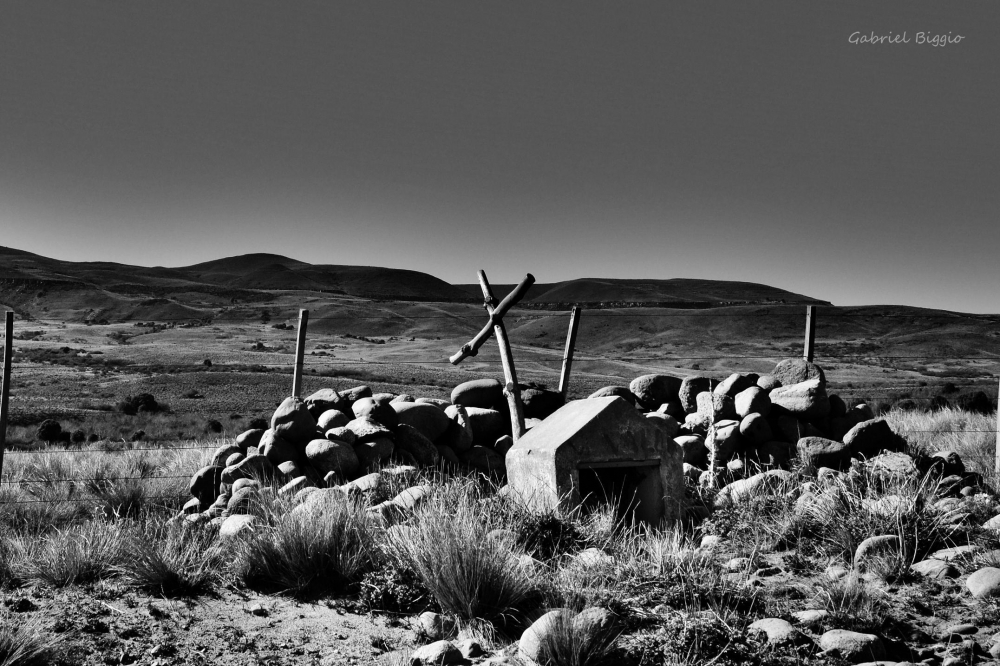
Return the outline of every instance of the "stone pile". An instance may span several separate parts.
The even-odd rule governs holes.
[[[794,458],[799,457],[809,470],[824,467],[840,470],[848,468],[852,459],[870,459],[886,451],[901,451],[906,443],[864,403],[850,408],[839,396],[827,392],[825,373],[816,365],[801,359],[787,359],[778,363],[770,374],[735,373],[721,381],[703,376],[681,378],[658,374],[637,377],[629,386],[604,387],[590,397],[615,395],[624,398],[672,433],[684,452],[685,474],[703,484],[737,481],[751,468],[787,469]],[[784,478],[779,473],[771,479]]]
[[[374,488],[375,471],[394,464],[404,469],[445,465],[469,468],[500,478],[505,475],[504,455],[512,445],[510,414],[500,381],[484,379],[462,383],[452,391],[451,401],[385,393],[375,394],[365,385],[341,392],[325,388],[304,399],[288,398],[273,412],[269,428],[248,430],[239,435],[233,444],[217,448],[209,465],[199,470],[190,481],[191,500],[184,506],[184,513],[210,520],[251,513],[254,498],[268,485],[278,485],[280,496],[306,495],[309,489],[336,487],[346,493],[363,492]],[[562,396],[556,392],[526,387],[521,392],[529,428],[562,406]],[[403,498],[395,504],[407,504]]]

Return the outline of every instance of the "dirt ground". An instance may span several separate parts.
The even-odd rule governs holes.
[[[79,666],[128,664],[159,666],[182,664],[255,665],[316,664],[371,664],[382,654],[411,646],[415,637],[406,619],[356,614],[349,600],[323,600],[316,603],[301,603],[290,599],[231,590],[193,600],[167,600],[123,590],[107,583],[90,587],[59,590],[41,588],[5,593],[2,598],[8,621],[39,617],[45,633],[57,636],[60,642],[54,651],[55,664]]]

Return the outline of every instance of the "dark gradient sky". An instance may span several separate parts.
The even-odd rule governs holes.
[[[249,252],[273,252],[316,263],[383,265],[423,270],[452,282],[473,282],[480,267],[496,282],[513,282],[529,271],[542,283],[578,277],[693,277],[756,281],[844,304],[900,303],[973,312],[1000,312],[1000,223],[1000,4],[992,1],[740,2],[378,2],[106,2],[33,0],[0,4],[0,244],[59,258],[177,266]],[[851,45],[847,38],[854,32],[908,33],[910,44]],[[942,49],[914,43],[917,31],[966,37]]]

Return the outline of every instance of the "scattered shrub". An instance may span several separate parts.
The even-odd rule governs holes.
[[[151,413],[156,413],[161,411],[165,411],[163,406],[158,403],[153,395],[148,393],[142,393],[135,396],[128,396],[118,404],[118,410],[123,413],[129,415],[135,415],[140,412]]]
[[[45,419],[39,426],[36,432],[36,438],[41,441],[46,442],[53,442],[58,441],[62,432],[62,428],[59,422],[52,419]]]
[[[525,513],[518,522],[515,529],[515,537],[518,544],[523,547],[526,553],[539,560],[549,560],[561,555],[572,554],[587,546],[586,541],[574,524],[552,513],[541,514]]]
[[[71,441],[74,443],[80,444],[86,442],[87,438],[87,434],[83,429],[78,429],[72,432]]]
[[[361,581],[359,598],[362,605],[367,611],[381,611],[394,613],[411,614],[435,609],[436,605],[429,591],[412,571],[389,564],[369,572],[365,574]]]
[[[955,406],[959,409],[978,414],[988,415],[994,412],[996,408],[996,403],[983,391],[977,391],[959,394],[954,401]]]
[[[219,421],[215,419],[210,419],[206,424],[206,432],[217,433],[223,433],[224,428],[223,424]]]

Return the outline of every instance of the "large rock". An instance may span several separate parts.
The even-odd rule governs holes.
[[[715,499],[715,508],[724,508],[760,496],[770,496],[783,494],[791,490],[796,485],[796,477],[792,472],[781,470],[771,470],[729,484],[720,490]]]
[[[508,415],[495,410],[475,407],[466,407],[467,419],[473,435],[473,443],[485,446],[490,446],[501,436],[511,434],[511,423]]]
[[[216,449],[209,464],[215,466],[225,467],[228,459],[235,454],[241,454],[246,450],[234,444],[225,444]]]
[[[841,470],[846,468],[850,464],[850,447],[844,443],[819,437],[801,437],[796,446],[799,457],[807,468],[827,467],[832,469]]]
[[[770,374],[783,387],[813,379],[818,379],[825,386],[825,375],[822,369],[818,366],[801,358],[792,358],[781,360]]]
[[[392,439],[393,435],[391,430],[383,424],[375,420],[369,416],[364,416],[355,419],[348,423],[345,427],[355,434],[356,439],[355,444],[362,444],[376,439],[385,438]]]
[[[771,440],[756,447],[755,451],[758,460],[761,464],[765,464],[782,467],[789,463],[795,452],[795,447],[790,443],[778,440]]]
[[[254,527],[259,521],[255,516],[243,514],[229,515],[223,522],[219,530],[219,539],[225,539],[233,537],[245,531],[253,531]]]
[[[336,407],[346,412],[353,404],[353,403],[362,398],[371,397],[373,394],[371,388],[365,385],[361,385],[347,390],[340,391],[340,395],[347,404],[343,407]]]
[[[357,418],[367,417],[381,424],[390,430],[394,430],[398,423],[398,415],[394,407],[388,400],[384,401],[378,401],[373,397],[361,398],[352,405],[353,415]]]
[[[337,409],[325,410],[317,419],[317,429],[322,432],[326,432],[331,429],[346,426],[352,419],[345,413]]]
[[[319,471],[322,476],[330,472],[334,472],[340,477],[344,479],[350,478],[359,468],[359,460],[352,446],[346,442],[334,441],[323,439],[315,439],[306,446],[305,454],[311,465]]]
[[[792,644],[798,642],[801,638],[800,633],[788,622],[779,618],[765,618],[754,622],[747,627],[748,633],[761,633],[765,635],[769,644],[776,645]]]
[[[843,437],[844,443],[849,446],[854,456],[864,458],[872,458],[885,451],[902,451],[906,445],[905,439],[895,433],[884,419],[878,418],[860,423],[850,429]]]
[[[360,469],[368,471],[371,471],[387,463],[390,459],[395,449],[393,440],[385,437],[381,437],[353,445],[353,449],[358,459]]]
[[[427,439],[433,442],[440,438],[449,427],[451,421],[445,411],[436,406],[422,403],[408,402],[410,403],[394,403],[390,406],[395,409],[398,417],[398,423],[410,426],[415,429]]]
[[[570,611],[563,609],[558,609],[547,612],[538,619],[523,632],[518,645],[519,655],[533,664],[542,664],[548,662],[547,644],[552,640],[552,633],[560,631],[566,632],[565,627],[573,620]]]
[[[721,420],[736,419],[737,417],[734,401],[731,397],[710,392],[702,392],[696,397],[697,407],[697,413],[710,423],[715,423]]]
[[[465,657],[456,645],[448,640],[440,640],[420,647],[413,652],[409,662],[409,666],[444,666],[454,664],[462,664],[466,663]]]
[[[918,467],[912,457],[904,453],[891,452],[878,455],[871,459],[866,466],[874,478],[886,484],[904,482],[914,482],[919,480],[920,474]]]
[[[350,410],[350,401],[335,390],[327,388],[319,390],[304,399],[304,403],[314,418],[318,419],[324,412],[333,409],[343,412]]]
[[[779,387],[772,390],[769,395],[772,405],[784,412],[803,419],[818,419],[827,416],[830,411],[830,404],[825,389],[825,385],[818,377],[803,382]]]
[[[504,400],[503,391],[503,386],[497,379],[479,379],[465,382],[455,387],[451,395],[451,402],[456,405],[471,407],[491,409]]]
[[[662,404],[677,398],[682,381],[680,378],[661,374],[650,374],[638,377],[630,383],[629,390],[636,396],[636,400],[640,405],[648,410],[655,410]]]
[[[882,659],[885,655],[885,648],[879,636],[845,630],[833,630],[825,632],[820,638],[819,645],[824,651],[834,653],[853,663],[857,663]]]
[[[251,447],[256,447],[259,443],[265,431],[264,429],[251,429],[241,433],[241,434],[236,437],[235,444],[237,446],[244,452]]]
[[[458,455],[461,462],[478,471],[488,475],[497,476],[502,476],[506,474],[506,468],[504,458],[502,457],[492,449],[481,445],[474,445],[474,446]]]
[[[737,414],[742,418],[750,414],[755,413],[765,417],[769,415],[771,408],[771,401],[768,392],[756,386],[752,386],[740,392],[734,398],[734,403]]]
[[[506,462],[510,491],[535,512],[572,511],[581,504],[584,492],[600,492],[601,469],[591,473],[594,488],[580,488],[588,476],[580,472],[581,465],[613,465],[618,468],[635,465],[637,506],[635,515],[638,520],[656,524],[662,519],[670,522],[680,519],[684,490],[682,450],[664,431],[637,412],[626,400],[615,397],[572,401],[520,438],[506,455]]]
[[[521,391],[521,396],[523,407],[524,416],[527,418],[533,418],[544,419],[556,411],[566,403],[564,397],[560,392],[551,390],[543,389],[528,388]]]
[[[473,445],[473,432],[466,409],[459,405],[451,405],[445,408],[445,413],[449,418],[451,422],[443,435],[434,443],[440,446],[445,446],[456,452],[465,451]]]
[[[676,437],[679,432],[680,426],[676,419],[666,414],[655,412],[650,412],[644,415],[649,420],[663,428],[669,437]]]
[[[759,376],[754,373],[733,373],[714,388],[714,393],[721,395],[726,395],[735,399],[738,394],[747,389],[752,387],[756,387],[756,382]]]
[[[740,425],[738,421],[725,421],[710,429],[705,441],[711,457],[714,453],[714,459],[718,465],[729,460],[746,444],[740,432]]]
[[[1000,568],[990,567],[984,567],[972,574],[967,581],[967,587],[973,596],[977,598],[990,598],[1000,596]]]
[[[756,445],[760,445],[773,440],[773,432],[768,422],[764,416],[758,413],[750,413],[740,420],[739,430],[742,436],[751,444]]]
[[[898,535],[878,535],[865,538],[858,546],[854,555],[854,566],[859,569],[864,569],[872,558],[887,556],[898,556],[900,544]]]
[[[397,449],[409,452],[420,466],[436,466],[439,459],[439,453],[433,442],[426,437],[416,428],[408,424],[402,423],[396,429],[394,441]]]
[[[697,399],[698,394],[704,392],[711,392],[718,382],[716,380],[701,376],[695,376],[683,379],[678,391],[678,399],[686,413],[693,413],[698,410]]]
[[[674,440],[683,450],[683,462],[703,469],[707,465],[708,459],[709,451],[705,443],[705,438],[697,435],[686,435],[673,438]]]
[[[190,482],[189,487],[190,492],[193,497],[198,499],[203,506],[207,506],[213,503],[219,494],[224,468],[218,465],[210,465],[202,468],[194,474]]]
[[[312,439],[316,432],[317,426],[316,421],[303,401],[295,397],[289,397],[282,402],[271,417],[271,429],[280,437],[293,444],[305,444]]]
[[[223,471],[222,480],[223,483],[233,483],[240,479],[247,478],[262,481],[267,481],[274,476],[275,467],[264,455],[256,455],[247,457],[234,467],[228,467]]]
[[[272,429],[268,429],[265,433],[260,442],[260,453],[275,467],[285,462],[297,459],[299,451],[298,447],[280,435]]]
[[[606,386],[592,393],[588,398],[621,397],[634,406],[638,400],[629,388],[620,386]]]

